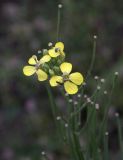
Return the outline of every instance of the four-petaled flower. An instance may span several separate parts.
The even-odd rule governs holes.
[[[23,71],[23,72],[26,76],[30,76],[34,74],[35,72],[37,74],[39,82],[40,81],[44,81],[48,79],[48,76],[46,72],[45,72],[41,69],[41,65],[45,63],[50,61],[51,57],[48,55],[43,56],[39,61],[37,58],[37,56],[33,55],[30,59],[29,57],[28,63],[31,65],[24,66]]]
[[[64,48],[64,44],[62,42],[58,42],[54,45],[56,46],[50,49],[49,48],[49,52],[48,50],[50,56],[54,58],[60,56],[60,55],[64,57],[65,57]]]
[[[51,77],[50,81],[50,85],[53,87],[58,86],[60,84],[64,83],[64,87],[66,92],[69,94],[76,94],[78,91],[78,86],[82,84],[83,82],[83,75],[78,72],[72,73],[70,75],[70,73],[72,70],[72,64],[67,62],[65,62],[61,64],[60,67],[61,73],[62,71],[62,76],[56,75],[52,77]]]

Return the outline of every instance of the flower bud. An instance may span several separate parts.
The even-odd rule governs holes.
[[[48,50],[47,49],[43,49],[43,55],[47,55],[48,54]]]
[[[61,72],[60,71],[59,67],[55,66],[54,65],[53,70],[57,73]]]
[[[57,60],[57,64],[59,65],[63,62],[60,58]]]
[[[42,66],[45,71],[49,70],[49,65],[45,63],[43,64],[42,65]]]
[[[59,8],[61,9],[62,8],[62,4],[59,4],[58,7]]]
[[[41,54],[43,52],[40,50],[38,50],[38,54]]]
[[[55,74],[53,70],[49,69],[49,74],[52,76],[56,75]]]
[[[114,75],[117,76],[119,75],[119,72],[115,72]]]

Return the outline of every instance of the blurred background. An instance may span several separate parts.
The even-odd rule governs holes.
[[[37,160],[41,159],[41,153],[44,149],[48,155],[50,160],[65,160],[69,159],[67,149],[61,146],[56,135],[56,129],[54,123],[46,89],[44,83],[39,83],[36,77],[25,77],[22,72],[23,66],[27,64],[27,59],[38,52],[36,51],[46,48],[49,42],[56,43],[57,5],[62,2],[63,6],[61,16],[60,35],[61,39],[65,44],[65,51],[67,55],[67,59],[73,63],[74,69],[86,75],[91,60],[93,41],[93,35],[98,35],[97,46],[97,53],[94,68],[92,74],[93,76],[97,75],[102,78],[106,78],[106,89],[110,91],[111,80],[111,76],[115,71],[119,71],[119,77],[118,84],[113,95],[114,96],[112,101],[111,110],[109,114],[110,122],[110,130],[109,143],[111,154],[111,159],[113,160],[118,159],[119,153],[119,149],[117,139],[117,129],[113,117],[115,111],[119,112],[122,119],[123,111],[123,4],[122,0],[109,0],[105,1],[99,0],[61,0],[63,1],[49,0],[0,0],[0,160]],[[54,90],[55,92],[56,101],[59,105],[61,110],[65,110],[64,102],[58,90]],[[93,87],[93,77],[89,85],[91,90]]]

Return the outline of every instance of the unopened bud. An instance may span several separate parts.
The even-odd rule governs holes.
[[[68,96],[70,95],[67,93],[65,93],[66,98]]]
[[[97,76],[95,76],[94,79],[97,80],[100,78]]]
[[[43,55],[47,55],[48,54],[48,50],[47,49],[43,49]]]
[[[41,54],[41,50],[38,50],[38,54]]]
[[[55,74],[53,70],[49,69],[49,74],[52,76],[56,75]]]
[[[41,152],[42,156],[46,155],[45,151],[43,151]]]
[[[65,122],[65,128],[69,127],[68,126],[67,122],[66,124]]]
[[[105,135],[108,136],[109,134],[109,132],[105,132]]]
[[[77,97],[80,98],[81,96],[81,94],[78,94]]]
[[[43,64],[42,65],[42,66],[45,71],[48,70],[49,70],[49,65],[45,63]]]
[[[84,98],[87,98],[87,95],[85,93]]]
[[[76,101],[75,100],[74,105],[77,105],[79,103]]]
[[[91,101],[91,99],[89,98],[87,98],[87,102],[90,103]]]
[[[120,74],[117,72],[114,73],[116,77],[117,76]]]
[[[53,67],[53,68],[56,73],[59,73],[60,72],[60,68],[56,66]]]
[[[104,94],[107,95],[107,91],[105,89]]]
[[[119,113],[116,112],[115,115],[117,117],[119,117]]]
[[[92,36],[95,38],[93,39],[97,39],[97,35]]]
[[[81,85],[86,86],[86,82],[82,82],[84,83]]]
[[[94,103],[93,101],[90,102],[92,106]]]
[[[98,110],[100,107],[98,103],[96,103],[95,106],[96,109]]]
[[[102,88],[99,86],[97,86],[97,90],[100,90]]]
[[[102,78],[100,81],[102,82],[100,83],[104,83],[105,81],[106,80]]]
[[[61,118],[62,117],[58,116],[57,115],[56,120],[61,120]]]
[[[53,45],[50,41],[48,44],[49,48],[50,47]]]
[[[62,8],[62,4],[60,4],[59,3],[58,8]]]
[[[74,101],[71,99],[69,99],[69,103],[72,103]]]

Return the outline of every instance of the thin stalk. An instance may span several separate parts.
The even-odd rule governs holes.
[[[81,107],[82,103],[82,99],[84,88],[81,88],[80,95],[79,93],[77,99],[78,97],[78,103],[75,107],[75,112]],[[77,122],[76,129],[78,130],[81,124],[81,111],[77,113],[79,114],[75,116],[77,116],[76,120],[77,120],[76,124]]]
[[[56,105],[52,92],[50,87],[47,83],[46,86],[46,87],[48,95],[50,102],[53,115],[53,116],[56,122],[56,119],[58,111],[58,107]]]
[[[94,37],[93,48],[92,58],[91,61],[90,66],[87,73],[86,80],[87,80],[89,76],[90,76],[94,65],[96,52],[96,46],[97,42],[96,44],[97,38],[96,34]]]
[[[71,118],[70,119],[72,111],[74,114],[74,104],[69,102],[70,98],[68,94],[68,96],[65,96],[65,94],[62,90],[62,94],[66,100],[66,101],[68,105],[67,108],[68,106],[68,140],[70,149],[72,153],[70,153],[74,156],[74,160],[84,160],[84,157],[82,153],[81,148],[79,141],[79,135],[76,134],[76,124],[77,126],[76,122],[76,118],[75,116]]]
[[[61,11],[62,5],[60,3],[58,6],[57,21],[57,43],[59,40],[60,28],[60,23],[61,15]]]
[[[123,143],[122,130],[120,121],[119,116],[119,115],[116,117],[117,119],[118,133],[119,145],[120,146],[121,156],[122,160],[123,160]]]
[[[87,129],[88,133],[87,131],[88,135],[87,133],[88,138],[88,142],[89,146],[88,145],[89,151],[91,153],[91,157],[95,160],[98,160],[99,156],[98,158],[98,148],[97,139],[95,138],[97,135],[96,131],[97,127],[97,115],[96,110],[94,105],[92,106],[88,106],[88,113],[87,120],[88,124],[87,127],[88,125]],[[94,95],[93,99],[92,99],[95,105],[95,103],[98,97],[99,93],[97,91]],[[90,136],[91,134],[91,138]]]
[[[108,133],[106,133],[105,132],[103,141],[104,151],[104,160],[109,160],[110,159],[109,156],[108,141]]]
[[[66,101],[68,110],[68,125],[67,136],[68,134],[67,139],[68,143],[70,148],[70,150],[72,157],[73,160],[79,160],[78,153],[77,153],[74,139],[73,134],[73,130],[71,129],[72,127],[72,122],[69,118],[73,109],[73,103],[70,103],[69,100],[70,99],[68,94],[68,96],[65,96],[65,93],[62,89],[61,92]]]
[[[60,136],[58,137],[62,137],[61,139],[60,139],[63,143],[62,139],[63,138],[65,137],[63,137],[61,136],[63,136],[63,132],[62,134],[61,129],[62,128],[61,123],[59,123],[58,119],[57,121],[57,116],[61,114],[59,113],[57,105],[56,106],[55,100],[52,93],[50,86],[47,84],[46,83],[46,87],[47,91],[51,106],[53,117],[57,128],[57,132],[59,133],[56,133]]]
[[[101,125],[99,136],[98,141],[100,142],[102,135],[103,134],[107,131],[106,130],[107,124],[106,126],[108,118],[108,113],[111,102],[112,97],[115,86],[116,81],[117,77],[118,76],[114,75],[113,80],[113,82],[110,95],[109,98],[109,99],[106,106],[104,115]]]
[[[73,116],[71,120],[72,125],[70,126],[72,126],[71,130],[74,144],[76,152],[77,152],[78,160],[84,160],[84,158],[83,153],[82,153],[80,144],[79,139],[79,135],[77,133],[77,129],[76,131],[77,127],[76,129],[77,122],[77,118],[79,117],[76,117],[80,115],[75,115],[77,116]],[[76,112],[76,108],[74,107],[77,107],[73,105],[73,113]]]
[[[71,122],[72,124],[71,133],[73,144],[74,150],[76,153],[77,159],[75,160],[84,160],[84,158],[83,153],[82,153],[80,144],[79,140],[79,136],[76,132],[75,129],[75,125],[77,124],[74,123],[75,121],[74,117],[75,118],[74,116]]]

